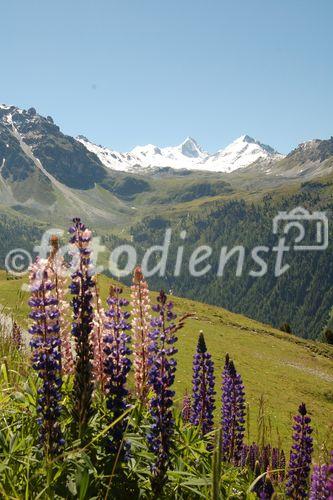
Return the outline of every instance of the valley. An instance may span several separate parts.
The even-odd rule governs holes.
[[[243,246],[248,256],[254,246],[273,247],[272,220],[279,212],[303,206],[310,211],[323,210],[331,221],[333,192],[333,139],[312,141],[301,145],[284,157],[246,135],[227,148],[236,162],[230,172],[204,171],[205,165],[213,161],[191,137],[178,147],[150,149],[135,148],[136,159],[107,150],[96,149],[82,136],[77,140],[62,133],[51,117],[42,117],[33,109],[25,111],[12,106],[0,106],[0,158],[2,162],[0,177],[0,223],[3,244],[0,250],[0,265],[4,267],[4,260],[9,250],[22,245],[22,235],[14,228],[18,226],[29,235],[22,247],[31,252],[46,228],[55,227],[65,229],[73,216],[79,212],[102,239],[102,243],[110,250],[121,244],[133,243],[140,257],[151,245],[163,243],[166,228],[170,227],[176,239],[170,246],[166,277],[152,276],[152,288],[166,287],[181,295],[225,307],[279,327],[287,322],[295,334],[306,338],[321,339],[333,302],[330,248],[327,252],[289,253],[287,262],[291,269],[277,281],[272,275],[274,260],[271,254],[267,257],[268,274],[258,280],[250,276],[250,263],[246,261],[241,278],[235,275],[236,259],[231,259],[222,277],[216,277],[221,247]],[[187,232],[185,255],[187,259],[197,244],[211,245],[214,264],[202,280],[183,274],[174,278],[177,238],[182,230]],[[254,148],[254,162],[249,165],[249,149]],[[162,166],[154,165],[154,156],[163,158]],[[193,171],[193,162],[201,167]],[[140,167],[139,158],[146,159]],[[120,167],[120,160],[127,165]]]

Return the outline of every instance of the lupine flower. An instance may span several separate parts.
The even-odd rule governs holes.
[[[328,500],[333,500],[333,449],[331,452],[331,462],[328,468],[328,470],[327,477],[328,475],[326,486],[327,490],[329,493]]]
[[[47,260],[37,259],[30,269],[29,279],[31,296],[29,302],[31,309],[30,318],[34,321],[28,332],[32,335],[30,343],[32,350],[32,366],[37,372],[42,384],[38,391],[37,411],[39,415],[38,422],[40,426],[40,443],[43,448],[45,457],[51,457],[60,453],[64,442],[59,422],[61,393],[61,342],[59,336],[59,318],[58,301],[54,293],[54,284],[50,276]]]
[[[272,449],[270,445],[271,444],[268,444],[263,447],[261,451],[260,464],[262,470],[266,471],[268,467],[269,467],[271,463],[271,459]]]
[[[283,481],[285,477],[286,464],[286,460],[284,451],[282,450],[281,449],[280,455],[280,459],[279,468],[282,469],[279,473],[278,476],[279,481]]]
[[[272,478],[282,480],[284,476],[284,471],[274,472],[278,469],[285,469],[285,458],[283,450],[267,445],[262,450],[255,442],[250,445],[243,445],[239,465],[243,467],[247,466],[250,470],[255,471],[256,464],[259,469],[260,473],[267,471],[268,466],[270,470],[270,474]]]
[[[272,451],[271,455],[271,459],[272,469],[278,469],[279,467],[279,462],[280,456],[279,449],[277,448],[273,448]]]
[[[215,384],[214,369],[214,364],[209,353],[208,354],[203,332],[200,332],[197,346],[197,350],[193,360],[193,384],[192,407],[190,420],[192,424],[200,427],[203,436],[213,430],[213,414],[215,407],[214,388]]]
[[[106,381],[107,407],[110,412],[111,421],[120,417],[128,407],[127,399],[128,391],[126,387],[127,377],[131,364],[129,357],[130,353],[128,346],[130,338],[127,333],[131,327],[128,321],[131,313],[123,311],[123,307],[128,306],[128,301],[121,297],[122,289],[118,287],[111,286],[109,296],[107,302],[109,306],[109,310],[105,312],[106,320],[105,326],[106,332],[104,337],[105,349],[105,367]],[[118,453],[120,458],[126,459],[129,447],[128,443],[123,442],[124,433],[127,425],[127,419],[123,418],[109,430],[107,442],[107,451],[113,454]]]
[[[19,325],[14,321],[12,325],[12,340],[17,349],[20,350],[22,349],[22,331]]]
[[[92,410],[91,406],[93,389],[91,334],[93,323],[92,290],[94,287],[91,268],[90,250],[91,232],[84,225],[78,217],[73,220],[73,226],[68,230],[71,235],[70,243],[72,244],[73,264],[75,269],[71,276],[72,281],[69,288],[73,296],[72,302],[73,312],[72,334],[75,340],[75,348],[76,352],[75,365],[75,372],[73,392],[73,398],[74,402],[73,415],[78,427],[76,430],[80,438],[82,439],[87,429],[89,419],[92,414]]]
[[[153,310],[159,315],[151,320],[152,331],[150,333],[151,344],[150,347],[150,359],[149,382],[154,392],[154,394],[149,403],[149,409],[152,421],[150,431],[147,437],[150,450],[155,454],[156,460],[152,468],[152,474],[151,481],[153,492],[157,497],[163,486],[166,480],[166,475],[169,464],[169,455],[174,429],[174,420],[172,410],[174,391],[170,389],[174,382],[176,369],[176,361],[173,356],[176,354],[177,350],[174,345],[178,339],[175,335],[177,330],[183,326],[182,322],[175,324],[174,321],[176,316],[173,312],[173,302],[167,302],[167,297],[162,290],[157,298],[157,305],[153,305]]]
[[[279,449],[280,448],[272,448],[271,460],[272,470],[273,468],[272,475],[272,476],[280,481],[284,480],[285,472],[285,467],[286,465],[284,451]],[[278,470],[278,472],[274,471]]]
[[[106,322],[105,312],[100,298],[99,290],[97,286],[97,282],[95,280],[93,293],[94,307],[93,327],[91,337],[91,341],[93,352],[93,374],[95,382],[100,385],[102,392],[104,391],[106,381],[105,366],[105,358],[104,329],[104,325]]]
[[[259,496],[260,500],[269,500],[271,499],[273,494],[274,494],[274,488],[271,480],[270,469],[268,465],[267,470],[265,477],[263,481],[263,484],[259,493]]]
[[[191,411],[191,396],[186,392],[183,398],[182,407],[182,417],[184,422],[186,423],[190,421]]]
[[[59,241],[57,235],[52,235],[50,239],[51,250],[48,260],[48,266],[52,272],[52,277],[55,288],[55,294],[58,300],[60,333],[61,345],[62,371],[63,374],[72,374],[74,371],[74,364],[70,331],[70,323],[67,316],[68,308],[68,303],[66,299],[67,283],[67,269],[63,257],[59,253]]]
[[[294,418],[293,432],[293,443],[290,455],[290,459],[287,474],[286,491],[286,495],[295,499],[305,498],[307,494],[309,474],[310,474],[311,456],[313,449],[313,441],[311,436],[312,430],[310,424],[311,420],[307,413],[306,407],[304,403],[302,403],[299,408],[298,413]]]
[[[238,464],[241,457],[245,427],[245,397],[244,388],[241,376],[237,373],[233,362],[229,360],[229,356],[227,355],[223,373],[222,392],[222,430],[223,438],[222,442],[223,456],[225,461],[231,462]]]
[[[260,454],[258,445],[255,442],[248,447],[248,453],[246,461],[246,463],[251,470],[254,471],[257,462],[259,463]]]
[[[134,272],[131,299],[132,318],[133,346],[134,361],[133,362],[134,370],[135,390],[137,398],[144,404],[146,402],[149,390],[148,377],[149,366],[148,365],[150,337],[149,336],[151,316],[150,313],[150,302],[148,285],[144,278],[140,267],[136,267]]]
[[[327,500],[329,497],[329,491],[327,488],[328,466],[324,464],[325,465],[314,465],[311,479],[311,483],[309,500]]]

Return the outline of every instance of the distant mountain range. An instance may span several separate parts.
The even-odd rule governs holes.
[[[77,138],[89,151],[95,153],[104,165],[112,169],[130,172],[137,172],[157,167],[169,167],[175,169],[179,169],[198,170],[229,173],[248,166],[259,160],[278,160],[284,157],[269,146],[263,144],[247,135],[242,135],[225,148],[218,150],[215,154],[210,154],[203,150],[194,139],[190,137],[186,138],[184,142],[177,146],[161,148],[151,144],[144,146],[138,146],[128,153],[120,153],[108,148],[96,145],[83,136]]]
[[[40,160],[44,169],[62,183],[71,188],[88,189],[93,187],[108,176],[107,171],[122,172],[143,175],[159,174],[164,169],[169,169],[169,173],[187,170],[195,172],[207,172],[236,175],[246,173],[257,175],[292,177],[311,177],[321,174],[329,173],[333,167],[332,161],[333,151],[333,139],[323,140],[317,139],[301,144],[285,157],[270,146],[263,144],[247,135],[243,135],[224,148],[212,154],[203,150],[193,138],[189,137],[178,146],[161,148],[151,144],[136,147],[128,153],[118,152],[109,148],[94,144],[82,135],[76,138],[63,134],[50,116],[44,117],[38,114],[34,108],[23,110],[14,106],[0,105],[0,163],[0,171],[2,178],[16,181],[27,177],[36,171],[36,162],[32,159],[31,154]],[[41,176],[42,170],[37,164],[38,176]]]
[[[4,266],[5,255],[13,248],[33,248],[46,228],[67,227],[70,217],[79,216],[103,238],[103,244],[110,248],[128,241],[135,242],[138,252],[162,239],[165,227],[173,226],[175,234],[181,227],[187,230],[192,248],[199,242],[211,245],[218,253],[222,244],[232,246],[240,244],[250,247],[259,239],[262,245],[272,246],[271,221],[279,210],[287,211],[298,206],[333,214],[333,139],[309,141],[300,145],[284,157],[271,148],[243,135],[227,147],[214,154],[206,153],[194,139],[188,138],[179,146],[162,148],[151,145],[134,148],[130,153],[121,153],[93,144],[83,137],[74,138],[63,133],[50,116],[40,116],[33,107],[25,111],[15,106],[0,105],[0,268]],[[227,275],[223,282],[212,275],[207,275],[205,286],[186,275],[173,280],[152,279],[153,288],[166,286],[183,295],[202,299],[277,325],[287,321],[297,334],[317,338],[333,304],[331,249],[326,252],[297,252],[291,257],[293,277],[287,274],[280,280],[271,279],[270,273],[261,281]]]
[[[333,169],[333,139],[310,141],[301,145],[284,157],[269,146],[266,146],[246,135],[242,136],[225,148],[213,154],[206,153],[193,138],[187,138],[180,146],[160,148],[152,145],[138,146],[128,153],[121,153],[95,145],[81,135],[76,139],[63,133],[50,116],[40,116],[33,107],[25,111],[15,106],[0,105],[0,205],[10,208],[20,213],[50,222],[67,221],[68,215],[78,211],[87,213],[90,221],[99,225],[107,225],[111,222],[122,223],[132,219],[134,209],[137,215],[149,213],[152,205],[163,206],[186,202],[204,197],[211,197],[239,191],[268,188],[306,180],[331,173]]]

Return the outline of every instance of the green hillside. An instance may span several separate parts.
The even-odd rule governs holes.
[[[140,224],[133,225],[130,231],[133,236],[135,246],[141,256],[149,246],[163,243],[166,228],[172,227],[172,236],[169,248],[166,271],[167,279],[154,275],[150,281],[153,289],[166,286],[179,295],[197,299],[224,307],[235,312],[244,314],[277,327],[286,322],[290,324],[293,332],[301,337],[315,339],[320,337],[333,304],[332,231],[331,217],[333,205],[332,178],[327,178],[266,192],[259,190],[230,196],[226,195],[218,197],[214,200],[201,199],[171,207],[163,211],[156,210],[151,216],[144,218]],[[289,232],[287,243],[291,248],[283,257],[283,263],[290,266],[287,272],[275,278],[276,253],[272,249],[277,245],[280,235],[273,235],[273,219],[281,211],[289,211],[300,206],[312,212],[325,212],[329,222],[329,245],[326,251],[293,251],[293,243],[297,233]],[[199,279],[192,276],[188,271],[188,264],[191,254],[200,245],[210,245],[213,254],[201,265],[211,264],[210,270]],[[221,248],[226,247],[228,251],[241,245],[245,252],[244,264],[241,276],[236,276],[237,254],[228,261],[222,277],[217,275]],[[259,269],[251,257],[252,248],[263,246],[268,249],[262,256],[267,265],[267,273],[259,278],[251,276],[250,272]],[[179,244],[184,244],[183,266],[178,277],[173,276]],[[313,225],[306,228],[309,246],[314,240]],[[186,242],[180,242],[180,232],[186,230]]]
[[[315,438],[317,452],[322,443],[328,439],[332,440],[333,410],[333,347],[316,342],[306,341],[284,333],[240,315],[234,314],[223,309],[185,299],[174,297],[175,309],[179,314],[191,311],[195,314],[195,318],[188,320],[184,329],[180,331],[178,346],[178,367],[175,386],[179,402],[187,388],[191,390],[191,373],[192,359],[199,331],[204,330],[208,348],[212,353],[217,369],[217,373],[221,372],[226,352],[233,358],[244,380],[250,418],[250,439],[256,439],[259,398],[263,395],[265,402],[266,425],[271,428],[270,442],[277,443],[279,433],[284,447],[289,445],[291,417],[300,402],[304,401],[308,407],[316,429]],[[5,273],[0,271],[0,302],[5,313],[16,316],[21,324],[26,326],[28,309],[27,303],[27,292],[21,291],[23,280],[6,279]],[[100,275],[99,282],[103,299],[105,299],[110,282],[108,278]],[[129,297],[129,290],[125,289],[125,294]],[[218,386],[221,381],[217,379]]]

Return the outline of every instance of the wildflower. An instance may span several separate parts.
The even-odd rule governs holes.
[[[311,479],[311,483],[309,500],[327,500],[329,497],[329,491],[327,487],[328,470],[328,466],[324,464],[325,465],[314,465]]]
[[[104,337],[105,367],[106,382],[105,386],[107,397],[107,407],[110,412],[113,421],[121,417],[124,412],[128,407],[126,399],[128,392],[126,385],[127,377],[131,364],[129,357],[130,353],[128,346],[130,339],[127,332],[131,327],[128,321],[130,314],[122,309],[128,305],[128,301],[121,297],[122,289],[118,287],[111,286],[109,296],[107,302],[109,306],[109,310],[105,313],[106,318],[105,327],[107,331]],[[121,418],[115,425],[110,428],[107,441],[107,449],[109,453],[119,453],[120,447],[122,447],[121,457],[126,459],[129,447],[128,443],[123,443],[123,438],[127,423],[127,418]]]
[[[69,233],[72,235],[70,241],[72,245],[73,261],[75,264],[75,269],[71,276],[72,281],[69,288],[73,296],[72,303],[73,312],[72,333],[75,340],[75,349],[76,353],[75,364],[75,371],[73,393],[74,406],[73,411],[74,420],[77,425],[76,431],[81,439],[82,439],[86,432],[89,419],[92,414],[92,406],[91,408],[93,388],[91,335],[93,322],[92,291],[94,284],[91,274],[91,262],[90,257],[91,251],[90,247],[91,233],[84,225],[79,218],[75,218],[73,226],[69,229]]]
[[[272,475],[274,479],[279,479],[277,480],[281,481],[284,479],[285,473],[285,465],[286,467],[284,451],[279,449],[280,448],[272,448],[271,459],[271,463],[273,471],[272,470]]]
[[[286,491],[286,495],[293,498],[298,499],[306,497],[307,493],[308,481],[310,470],[311,460],[311,456],[313,449],[313,441],[311,436],[312,430],[310,424],[311,420],[307,413],[306,407],[304,403],[302,403],[299,408],[298,413],[294,418],[293,432],[293,444],[292,446],[287,474]]]
[[[31,309],[30,318],[34,321],[28,332],[32,335],[30,343],[32,350],[32,366],[37,372],[42,384],[38,391],[37,408],[40,438],[40,443],[43,447],[45,458],[55,456],[61,452],[64,442],[59,422],[62,378],[61,380],[61,341],[59,337],[59,318],[58,301],[54,293],[54,284],[50,277],[50,271],[45,260],[39,259],[31,266],[29,277],[31,295],[29,302]]]
[[[214,387],[215,383],[214,370],[214,364],[209,353],[208,354],[203,332],[200,332],[197,346],[197,350],[193,360],[193,389],[191,418],[190,419],[194,425],[200,426],[202,435],[209,433],[213,428],[213,413],[215,408]]]
[[[327,477],[326,488],[329,494],[328,499],[329,500],[333,500],[333,449],[331,452],[331,462],[329,466],[328,465]]]
[[[134,272],[131,298],[132,316],[133,348],[134,358],[133,364],[134,368],[135,390],[137,398],[144,404],[146,402],[149,390],[148,375],[149,368],[148,364],[150,339],[149,336],[151,316],[150,313],[150,306],[149,291],[147,283],[144,278],[142,273],[140,267],[136,267]]]
[[[247,463],[250,469],[253,471],[255,470],[256,463],[260,463],[259,462],[260,453],[258,445],[255,443],[254,443],[249,446],[247,461]]]
[[[271,478],[270,469],[268,465],[261,492],[260,490],[259,495],[260,500],[269,500],[271,499],[273,495],[275,490],[274,489]]]
[[[48,260],[48,267],[51,271],[52,279],[55,287],[54,290],[58,301],[60,333],[61,344],[62,374],[72,374],[74,371],[74,364],[70,334],[70,322],[67,317],[68,304],[66,299],[67,277],[67,269],[63,258],[59,252],[59,241],[57,235],[52,235],[50,239],[51,250]]]
[[[225,461],[231,462],[238,464],[241,457],[245,427],[245,399],[244,386],[240,375],[237,373],[233,362],[229,360],[229,356],[227,355],[223,373],[222,392],[222,421],[221,419],[223,437],[222,441],[223,447],[223,456]]]
[[[104,325],[106,321],[105,313],[100,297],[98,286],[96,280],[94,283],[93,295],[94,305],[94,312],[93,325],[91,337],[91,341],[93,353],[93,374],[95,383],[100,385],[102,392],[104,392],[106,380],[105,368],[104,365],[106,356],[104,350],[105,347],[104,342]]]
[[[157,298],[157,305],[153,305],[153,310],[159,315],[151,320],[152,331],[150,333],[151,344],[150,346],[149,373],[149,382],[154,392],[154,394],[149,403],[149,409],[152,421],[150,431],[147,437],[150,450],[155,454],[156,460],[152,468],[152,476],[151,481],[153,492],[157,497],[167,479],[166,475],[169,464],[170,458],[169,454],[174,430],[174,420],[172,411],[174,392],[171,388],[174,382],[176,369],[176,361],[173,356],[178,352],[175,346],[177,339],[175,332],[184,325],[181,321],[175,324],[176,314],[173,313],[173,302],[167,302],[167,297],[162,290]]]

